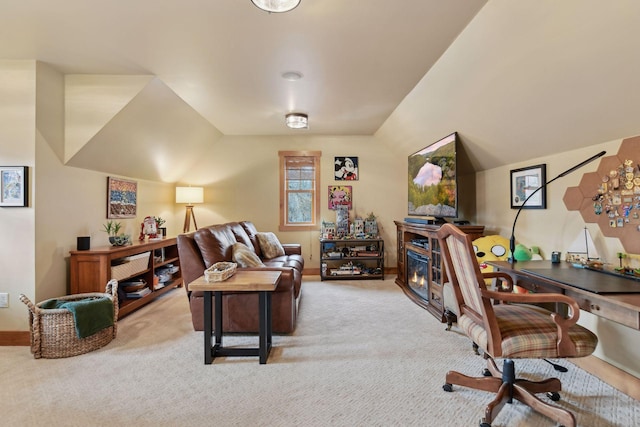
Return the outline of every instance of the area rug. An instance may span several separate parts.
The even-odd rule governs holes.
[[[485,365],[482,358],[472,353],[470,340],[455,330],[449,331],[430,314],[410,301],[392,281],[320,281],[304,279],[297,328],[293,334],[274,336],[274,348],[266,365],[260,365],[255,357],[216,359],[212,365],[204,365],[203,332],[193,332],[185,289],[176,289],[118,322],[118,337],[105,347],[87,354],[65,359],[33,359],[28,347],[0,347],[0,404],[1,424],[11,426],[203,426],[421,426],[426,425],[477,426],[491,394],[457,387],[451,394],[441,390],[446,372],[451,369],[478,376]],[[516,361],[518,374],[534,379],[558,375],[563,383],[562,399],[557,404],[573,411],[580,426],[640,426],[639,403],[565,360],[557,362],[570,368],[567,373],[558,373],[544,361]],[[505,406],[492,426],[552,426],[556,424],[519,403]],[[256,336],[225,335],[225,345],[257,345]]]

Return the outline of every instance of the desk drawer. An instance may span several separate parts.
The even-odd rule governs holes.
[[[607,301],[601,298],[596,294],[589,296],[570,290],[566,290],[566,295],[576,300],[581,309],[596,315],[636,329],[640,329],[640,316],[638,312]]]
[[[534,281],[530,280],[532,279],[525,278],[521,276],[517,276],[517,282],[514,284],[521,287],[531,292],[538,293],[562,293],[562,289],[556,286],[542,282]]]

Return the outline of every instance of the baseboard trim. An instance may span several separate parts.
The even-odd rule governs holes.
[[[30,346],[30,331],[0,331],[0,346]]]
[[[592,355],[584,358],[566,359],[580,368],[595,376],[620,391],[637,400],[640,400],[640,379],[629,373],[620,369],[601,359]]]
[[[303,271],[303,276],[320,276],[320,268],[305,268]],[[385,270],[385,276],[390,275],[397,275],[397,267],[385,267],[384,272]]]

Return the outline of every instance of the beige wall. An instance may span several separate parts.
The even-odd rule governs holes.
[[[23,309],[24,305],[17,299],[20,293],[31,294],[35,293],[35,228],[34,185],[30,184],[30,207],[0,207],[0,257],[2,268],[0,276],[0,292],[9,292],[9,308],[0,308],[0,330],[24,330],[26,323],[26,313]],[[29,166],[29,181],[35,181],[34,165],[35,161],[35,87],[35,61],[0,61],[0,98],[3,102],[0,106],[0,166]]]
[[[67,294],[69,285],[68,270],[69,251],[76,249],[76,236],[91,236],[92,247],[108,244],[107,237],[101,230],[106,220],[106,192],[107,174],[65,166],[61,160],[64,156],[63,127],[63,77],[48,66],[32,61],[0,61],[0,97],[2,104],[0,115],[0,165],[24,165],[30,167],[30,206],[26,208],[0,208],[0,233],[3,243],[0,247],[3,271],[0,281],[0,292],[10,293],[10,307],[0,309],[0,331],[28,331],[28,310],[18,299],[21,292],[34,302]],[[174,184],[138,180],[138,218],[122,220],[126,232],[137,238],[141,221],[147,215],[161,216],[167,220],[168,233],[173,236],[182,230],[182,218],[175,219]],[[117,152],[112,159],[104,159],[105,162],[119,161]]]
[[[373,137],[363,136],[312,137],[303,135],[298,137],[237,137],[227,136],[212,144],[211,148],[183,179],[183,184],[200,185],[205,186],[205,203],[194,207],[195,215],[199,226],[237,220],[252,220],[259,230],[276,232],[283,243],[302,243],[306,265],[319,270],[319,231],[291,232],[279,232],[279,163],[278,150],[308,150],[321,151],[321,219],[335,221],[335,212],[327,209],[328,186],[339,184],[353,186],[353,210],[349,212],[352,219],[355,214],[363,217],[372,211],[378,218],[382,236],[387,244],[385,262],[386,266],[394,266],[396,261],[394,250],[395,240],[393,220],[407,211],[396,182],[405,179],[406,161],[404,156],[399,157]],[[358,181],[335,181],[333,175],[333,165],[335,156],[357,156],[359,160],[359,171],[360,177]],[[184,207],[178,207],[177,216],[184,215]]]

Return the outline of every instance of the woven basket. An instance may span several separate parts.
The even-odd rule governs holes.
[[[117,265],[111,267],[111,278],[116,280],[121,281],[127,278],[135,276],[149,268],[150,252],[144,252],[139,254],[130,256],[124,258],[125,263]]]
[[[216,282],[223,281],[229,278],[234,275],[236,271],[237,265],[236,263],[228,262],[219,262],[212,265],[212,266],[205,270],[204,274],[206,282]]]
[[[24,295],[20,294],[20,300],[28,306],[29,310],[31,345],[31,351],[35,358],[61,358],[74,356],[90,352],[106,345],[116,337],[117,327],[118,307],[117,288],[119,283],[115,280],[110,280],[106,287],[106,293],[89,293],[77,294],[56,298],[58,300],[74,301],[91,297],[108,297],[112,300],[114,308],[114,325],[104,329],[88,337],[82,338],[77,337],[73,315],[68,309],[45,309],[39,308],[49,300],[34,304]]]

